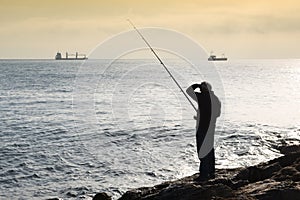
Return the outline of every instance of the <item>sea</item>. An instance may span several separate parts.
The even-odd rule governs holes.
[[[128,190],[139,187],[150,186],[197,173],[199,168],[199,161],[196,154],[194,109],[191,103],[197,108],[195,101],[190,103],[165,69],[155,59],[121,59],[115,60],[105,59],[91,60],[82,61],[30,60],[0,60],[0,199],[46,199],[50,198],[71,199],[91,199],[97,192],[105,192],[116,199]],[[254,165],[281,156],[278,147],[282,145],[300,144],[300,59],[269,59],[231,60],[211,63],[209,68],[203,68],[181,60],[171,59],[165,61],[166,66],[183,91],[192,83],[206,81],[210,82],[215,93],[222,102],[222,113],[217,122],[215,137],[216,168],[234,168]]]

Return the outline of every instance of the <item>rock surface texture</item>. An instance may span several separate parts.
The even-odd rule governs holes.
[[[213,199],[218,200],[251,200],[255,199],[264,200],[300,200],[300,146],[294,146],[282,147],[279,149],[284,156],[275,159],[268,162],[246,168],[228,169],[223,169],[217,170],[215,179],[204,181],[197,181],[199,174],[195,174],[191,176],[183,178],[179,180],[166,182],[152,187],[139,188],[127,192],[118,200],[202,200],[209,200]]]

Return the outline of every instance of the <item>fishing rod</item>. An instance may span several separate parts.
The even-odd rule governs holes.
[[[149,48],[158,60],[160,63],[164,68],[176,84],[180,89],[181,91],[192,106],[197,113],[197,110],[193,103],[191,101],[185,93],[179,84],[171,73],[160,58],[156,53],[151,46],[143,36],[141,33],[135,26],[131,21],[132,20],[127,19],[128,22],[130,23],[140,36]]]

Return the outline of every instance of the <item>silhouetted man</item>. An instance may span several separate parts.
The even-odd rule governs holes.
[[[200,169],[199,167],[200,175],[200,180],[206,180],[215,177],[215,164],[214,141],[214,135],[215,129],[216,119],[220,116],[221,104],[219,100],[215,95],[210,84],[206,82],[202,82],[201,84],[194,84],[189,87],[186,91],[189,96],[198,103],[197,122],[196,131],[197,129],[196,136],[197,151],[200,161]],[[194,91],[199,87],[200,92]]]

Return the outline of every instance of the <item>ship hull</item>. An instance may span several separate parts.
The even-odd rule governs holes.
[[[215,58],[213,59],[209,58],[208,61],[227,61],[227,58]]]
[[[56,60],[86,60],[89,58],[56,58]]]

